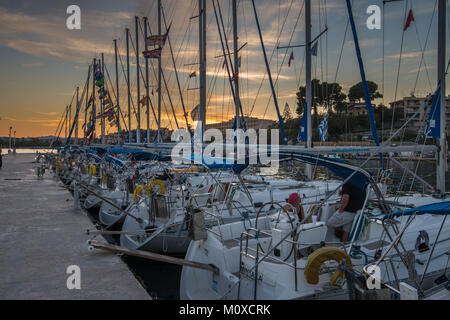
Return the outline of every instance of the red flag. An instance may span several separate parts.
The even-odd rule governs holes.
[[[189,78],[197,77],[196,76],[196,71],[192,72],[189,76]]]
[[[231,80],[235,82],[238,80],[239,76],[239,74],[237,73],[235,73],[232,78]]]
[[[288,63],[289,68],[291,65],[292,60],[294,60],[294,55],[292,50]]]
[[[403,31],[406,31],[409,27],[412,21],[414,21],[413,12],[412,14],[412,9],[410,9],[405,25]]]

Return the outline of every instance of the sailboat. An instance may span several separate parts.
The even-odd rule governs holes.
[[[328,213],[336,210],[340,205],[324,199],[319,207],[317,218],[308,223],[298,220],[283,209],[275,214],[252,220],[250,228],[238,222],[212,228],[204,239],[191,242],[186,256],[187,260],[215,265],[218,271],[214,272],[183,266],[180,293],[182,299],[328,299],[348,298],[349,281],[356,279],[355,272],[365,278],[369,275],[367,266],[373,265],[382,268],[377,280],[387,285],[392,292],[400,293],[399,286],[409,281],[423,298],[433,286],[433,280],[447,270],[445,264],[450,246],[450,224],[446,221],[450,204],[445,195],[445,112],[441,112],[439,137],[442,147],[439,153],[438,186],[440,197],[409,196],[385,198],[378,188],[371,175],[360,167],[351,166],[347,163],[324,157],[314,156],[319,160],[316,165],[325,166],[336,171],[345,169],[345,182],[359,177],[364,181],[363,188],[370,184],[377,197],[376,201],[371,200],[368,191],[363,209],[358,212],[351,230],[350,243],[342,244],[326,227]],[[438,64],[440,89],[445,88],[445,1],[440,1],[439,55]],[[364,86],[365,78],[350,1],[346,1],[362,78]],[[289,159],[296,156],[298,160],[311,164],[306,157],[291,152],[286,155]],[[306,30],[309,26],[310,0],[306,0]],[[378,146],[375,151],[381,155],[390,139],[382,145],[375,139]],[[370,115],[371,106],[367,86],[364,87]],[[441,94],[441,110],[445,110],[445,94]],[[376,139],[376,128],[371,120],[373,133]]]

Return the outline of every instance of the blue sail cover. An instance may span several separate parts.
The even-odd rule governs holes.
[[[359,188],[364,189],[367,187],[372,176],[372,173],[366,170],[348,162],[336,159],[332,159],[321,155],[310,154],[297,152],[280,153],[280,161],[288,160],[293,159],[302,162],[307,163],[318,166],[324,167],[332,171],[336,175],[345,180],[351,175],[354,174],[349,180],[350,183]]]
[[[444,202],[440,202],[409,209],[407,210],[403,210],[387,215],[386,215],[382,218],[385,219],[396,217],[414,215],[414,214],[421,215],[425,214],[444,215],[450,214],[450,201],[446,201]]]
[[[121,168],[125,168],[126,166],[124,162],[116,158],[109,155],[108,154],[105,158],[106,161],[120,167]]]
[[[87,158],[91,160],[93,160],[98,163],[101,162],[101,158],[98,156],[92,153],[86,153]]]
[[[111,154],[124,154],[135,153],[142,152],[142,150],[140,149],[135,149],[117,148],[109,148],[108,151]]]
[[[131,156],[134,160],[139,161],[171,161],[171,157],[169,156],[161,155],[154,153],[141,151],[139,152],[135,152],[131,154]]]
[[[295,160],[317,166],[324,167],[332,171],[336,175],[344,180],[351,176],[352,176],[348,181],[355,186],[365,190],[372,177],[372,173],[369,171],[352,164],[348,162],[336,159],[332,159],[318,154],[310,154],[298,152],[280,152],[278,158],[280,162],[284,161]],[[231,161],[225,161],[224,165],[228,165],[237,174],[241,173],[251,162],[249,157],[245,157],[245,163],[242,164]],[[253,160],[252,163],[256,163]],[[261,163],[259,160],[257,163]]]

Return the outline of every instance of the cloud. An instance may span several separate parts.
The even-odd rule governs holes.
[[[38,67],[44,65],[40,62],[36,62],[38,63],[34,63],[22,64],[22,67],[28,68],[31,67]]]
[[[42,115],[56,115],[59,113],[55,112],[41,112],[35,111],[34,113]]]
[[[84,62],[89,61],[94,53],[103,52],[110,55],[114,53],[112,42],[113,37],[117,27],[122,23],[128,22],[132,14],[127,12],[92,12],[91,15],[96,19],[89,19],[89,24],[83,25],[81,31],[70,31],[66,29],[64,16],[60,17],[54,16],[35,16],[17,12],[12,12],[4,8],[0,8],[0,44],[24,53],[37,57],[54,57],[73,62]],[[108,30],[99,32],[98,28],[105,28]]]

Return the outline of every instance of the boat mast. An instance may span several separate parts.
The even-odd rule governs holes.
[[[116,89],[117,109],[117,119],[116,117],[118,131],[117,142],[118,146],[120,143],[120,134],[121,130],[120,125],[120,109],[119,90],[119,81],[118,62],[118,57],[117,40],[115,39],[114,38],[115,57],[115,61],[116,81]]]
[[[161,65],[162,49],[160,45],[161,52],[160,56],[158,59],[158,123],[157,142],[162,142],[161,131],[161,105],[162,91],[161,89],[162,71]],[[158,35],[161,36],[161,0],[158,0]]]
[[[305,65],[306,87],[306,102],[305,109],[307,121],[307,147],[308,149],[312,148],[312,120],[311,116],[312,106],[311,78],[311,0],[305,0],[305,51]],[[312,167],[310,164],[306,164],[306,175],[311,181],[312,177]]]
[[[139,17],[135,16],[135,38],[136,42],[135,46],[136,52],[136,63],[137,85],[137,121],[136,138],[136,142],[139,143],[141,142],[140,121],[140,79],[139,74],[140,70],[139,57],[139,41],[138,28],[139,20],[138,22]]]
[[[86,137],[87,123],[87,116],[89,104],[89,95],[90,75],[91,65],[89,65],[88,72],[87,82],[86,91],[85,110],[84,128],[83,133],[83,138]]]
[[[77,111],[76,119],[74,119],[75,123],[75,143],[73,144],[77,145],[78,143],[78,113]],[[77,85],[76,94],[76,103],[77,109],[78,111],[79,101],[79,88]]]
[[[286,145],[288,144],[287,138],[284,130],[283,119],[282,119],[278,105],[278,101],[273,81],[270,69],[269,61],[268,60],[266,51],[263,38],[261,29],[258,16],[256,9],[255,1],[252,0],[252,5],[254,13],[257,28],[260,42],[263,53],[267,73],[275,106],[277,113],[283,144]],[[308,0],[305,1],[308,2]]]
[[[204,132],[206,124],[206,0],[199,0],[199,53],[200,88],[200,122],[202,126],[202,133]],[[203,133],[202,135],[202,142],[203,140]]]
[[[126,45],[127,65],[127,87],[128,107],[128,142],[130,143],[132,142],[131,121],[131,102],[130,81],[130,73],[129,52],[129,30],[130,29],[126,28]]]
[[[105,125],[104,106],[104,98],[102,98],[101,101],[101,109],[100,107],[101,113],[101,144],[105,144]],[[101,62],[102,74],[105,80],[104,79],[104,83],[103,87],[105,91],[106,89],[106,81],[105,72],[104,57],[104,53],[101,53]]]
[[[150,141],[150,130],[149,109],[149,70],[148,59],[145,59],[145,63],[146,81],[146,112],[147,112],[146,116],[147,130],[146,132],[147,138],[146,142],[149,143]],[[146,51],[148,50],[147,37],[147,30],[148,28],[147,17],[143,17],[144,29],[145,50]]]
[[[71,104],[69,106],[68,124],[67,129],[68,127],[68,132],[67,130],[68,134],[70,132],[72,117],[71,119],[72,113],[72,101]],[[67,134],[66,137],[68,136]]]
[[[93,65],[92,76],[93,74],[92,93],[92,104],[93,102],[92,109],[92,123],[93,127],[92,136],[93,140],[95,140],[95,136],[96,120],[96,114],[95,95],[95,84],[96,82],[95,75],[97,68],[97,63],[96,58],[94,58]]]
[[[237,7],[236,0],[232,0],[232,5],[233,27],[233,38],[234,60],[234,72],[237,76],[234,81],[235,89],[235,99],[237,103],[235,104],[236,112],[236,130],[242,128],[241,121],[239,116],[240,112],[240,103],[239,80],[239,64],[238,41],[238,37],[237,14]]]
[[[445,197],[445,177],[447,169],[447,153],[446,130],[446,90],[445,85],[446,51],[446,0],[439,0],[438,9],[438,64],[437,62],[438,70],[438,85],[440,82],[440,132],[437,174],[437,188],[440,192],[440,196]]]

